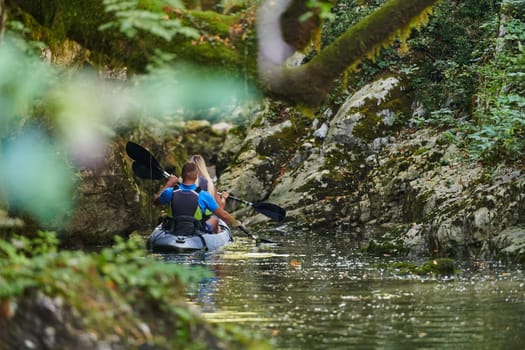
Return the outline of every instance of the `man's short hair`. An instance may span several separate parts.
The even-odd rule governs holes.
[[[198,173],[196,165],[192,162],[188,162],[183,165],[181,174],[183,181],[190,180],[192,181],[197,179]]]

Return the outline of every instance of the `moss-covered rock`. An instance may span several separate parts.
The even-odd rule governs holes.
[[[368,254],[376,256],[398,256],[403,254],[403,247],[395,244],[392,242],[379,242],[375,240],[371,240],[368,245],[364,250]]]
[[[456,265],[454,259],[444,258],[440,258],[438,259],[433,259],[426,262],[422,265],[419,269],[420,274],[431,274],[441,276],[451,276],[456,274]]]
[[[525,264],[525,228],[519,226],[517,227],[510,227],[494,235],[494,237],[490,243],[495,251],[498,258],[505,261],[509,261],[513,263]]]
[[[112,66],[126,66],[129,72],[144,72],[157,49],[175,54],[181,59],[229,70],[233,73],[242,67],[243,74],[256,75],[255,58],[243,54],[244,48],[254,44],[254,34],[249,35],[251,27],[244,17],[235,15],[227,16],[212,11],[189,11],[183,14],[163,8],[154,8],[150,10],[161,11],[167,17],[177,18],[182,24],[201,30],[202,34],[199,39],[178,35],[168,41],[145,30],[131,39],[115,28],[98,31],[99,27],[114,20],[112,13],[107,12],[102,0],[85,2],[71,1],[46,1],[37,3],[24,0],[9,5],[12,19],[22,21],[31,31],[31,38],[45,42],[53,50],[67,40],[73,40],[89,51],[89,61],[97,67]],[[230,26],[239,22],[244,31],[243,40],[235,40],[235,46],[230,37]]]
[[[309,118],[302,115],[298,111],[279,103],[270,103],[265,105],[265,109],[258,112],[241,145],[236,146],[239,150],[230,167],[221,174],[220,184],[233,193],[241,193],[244,198],[251,201],[259,201],[267,198],[275,185],[275,180],[286,170],[284,166],[293,156]]]
[[[394,124],[399,115],[408,115],[406,106],[408,105],[407,95],[402,92],[402,86],[400,80],[394,77],[387,77],[389,78],[380,79],[366,85],[348,98],[331,121],[330,128],[325,143],[331,143],[338,142],[344,145],[344,147],[377,148],[374,144],[374,140],[386,137],[395,133],[401,124],[401,119]]]

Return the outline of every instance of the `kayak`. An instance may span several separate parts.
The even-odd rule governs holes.
[[[187,235],[178,235],[177,233],[173,233],[162,224],[158,225],[151,234],[147,242],[147,247],[150,251],[162,253],[177,253],[197,251],[209,251],[216,250],[228,244],[233,241],[233,238],[230,227],[223,221],[219,219],[219,227],[220,231],[216,233],[203,232],[198,234]]]

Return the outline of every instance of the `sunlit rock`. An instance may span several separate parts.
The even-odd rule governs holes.
[[[392,99],[397,99],[401,97],[395,95],[396,91],[399,95],[400,81],[394,77],[378,80],[365,86],[349,97],[337,112],[330,124],[330,128],[325,142],[330,143],[339,142],[345,146],[357,146],[362,147],[370,143],[378,137],[382,137],[388,134],[388,128],[393,127],[395,111],[383,108],[383,106]]]

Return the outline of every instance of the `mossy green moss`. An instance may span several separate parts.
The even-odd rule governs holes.
[[[398,85],[393,90],[389,92],[388,97],[384,98],[380,103],[374,99],[365,103],[363,107],[353,109],[351,113],[358,113],[363,116],[355,126],[352,131],[353,135],[367,142],[370,142],[379,137],[383,137],[394,134],[406,125],[404,123],[411,112],[409,107],[410,102],[405,92],[401,91]],[[386,123],[382,115],[385,111],[395,112],[395,116],[392,120]],[[375,79],[384,78],[388,78],[388,76],[383,77],[379,76]]]
[[[22,1],[14,5],[10,5],[9,10],[9,19],[15,21],[21,22],[28,31],[26,35],[28,39],[38,41],[46,44],[55,55],[59,55],[64,45],[67,40],[77,40],[77,36],[81,31],[83,37],[89,35],[83,31],[90,31],[98,33],[98,29],[93,29],[93,26],[97,27],[96,21],[101,21],[105,13],[102,7],[97,7],[96,3],[91,10],[96,12],[92,15],[82,7],[75,8],[76,2],[66,2],[54,7],[53,2],[44,2],[40,5],[35,2]],[[102,50],[98,50],[97,47],[91,47],[83,41],[76,41],[84,47],[89,48],[85,50],[84,62],[79,62],[81,65],[87,62],[91,65],[98,67],[108,66],[113,67],[123,67],[124,65],[121,55],[109,55]],[[98,40],[89,36],[91,42],[98,42],[102,43],[105,40],[103,34]],[[82,18],[82,25],[74,21],[80,21],[79,16],[86,16]],[[73,30],[70,26],[79,27]]]
[[[239,16],[233,16],[223,15],[213,11],[192,11],[189,12],[186,20],[193,25],[198,29],[206,30],[204,31],[212,33],[225,37],[228,37],[231,26],[239,21]]]
[[[179,34],[169,42],[144,31],[130,39],[115,28],[100,31],[98,27],[113,20],[111,14],[106,12],[102,1],[75,1],[71,0],[38,2],[27,0],[20,0],[12,8],[13,18],[24,22],[32,30],[36,23],[46,28],[35,31],[36,40],[43,41],[52,47],[54,43],[70,39],[75,41],[92,52],[103,53],[94,57],[99,66],[112,62],[119,62],[118,66],[126,66],[129,72],[144,72],[156,49],[166,52],[173,53],[180,59],[222,68],[234,72],[240,71],[243,76],[255,77],[256,73],[256,58],[251,55],[244,55],[245,47],[237,48],[228,40],[229,26],[239,20],[239,16],[225,16],[212,12],[190,12],[183,20],[203,30],[203,34],[199,41]],[[254,35],[247,35],[244,44],[253,46]]]
[[[406,250],[401,244],[397,244],[393,241],[383,241],[371,240],[366,248],[363,249],[363,251],[369,254],[376,256],[398,256],[406,254]]]
[[[304,132],[309,126],[311,121],[307,115],[304,115],[298,110],[277,102],[272,104],[266,113],[262,114],[252,125],[252,127],[262,126],[265,122],[271,125],[276,125],[287,122],[289,126],[285,126],[270,136],[263,139],[256,147],[256,151],[259,155],[276,157],[278,163],[281,163],[288,159],[292,158],[301,142],[304,136]]]
[[[323,179],[328,186],[327,187],[332,193],[336,193],[339,195],[344,195],[352,193],[358,190],[360,182],[362,182],[369,170],[364,164],[366,163],[364,159],[364,153],[359,150],[351,150],[353,149],[341,145],[340,147],[336,147],[325,153],[325,161],[322,169],[327,171]]]
[[[210,126],[201,130],[191,133],[181,133],[180,146],[185,145],[188,155],[197,154],[201,155],[209,162],[215,160],[216,156],[219,152],[224,142],[226,135],[224,134],[217,134],[212,131]]]
[[[360,113],[365,117],[362,117],[352,130],[352,134],[357,137],[365,141],[369,142],[373,140],[378,137],[384,136],[386,128],[381,117],[376,113],[369,110],[365,110]]]
[[[373,13],[352,26],[311,60],[302,66],[290,68],[285,71],[279,84],[272,84],[273,93],[279,94],[290,100],[312,106],[320,105],[324,101],[334,82],[342,74],[349,69],[357,68],[364,59],[376,57],[382,47],[386,47],[398,38],[404,41],[410,34],[412,29],[427,23],[431,8],[438,0],[390,0]]]
[[[417,149],[414,153],[414,155],[419,155],[427,153],[427,152],[431,150],[425,147],[421,147]]]
[[[442,276],[451,276],[457,273],[456,269],[456,265],[454,260],[449,258],[439,258],[437,259],[433,259],[426,262],[419,268],[421,274],[430,274]]]

